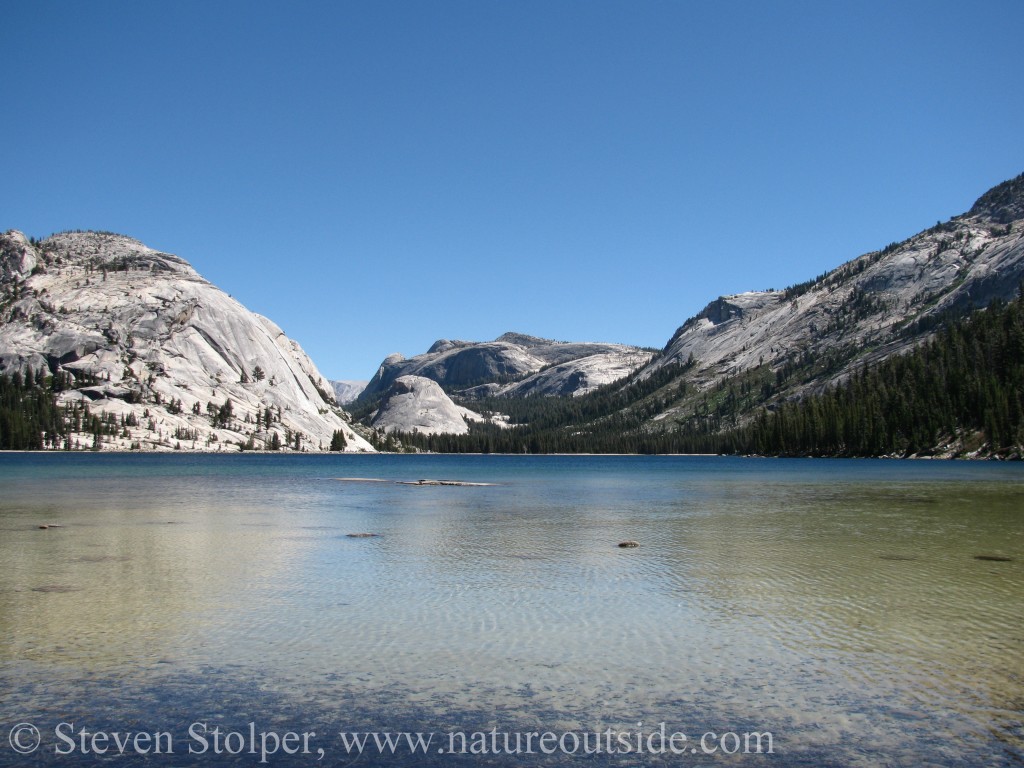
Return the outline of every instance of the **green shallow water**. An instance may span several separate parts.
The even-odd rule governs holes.
[[[594,755],[588,761],[601,764],[900,765],[1021,765],[1024,757],[1024,467],[985,463],[738,459],[707,457],[318,456],[146,456],[9,454],[0,457],[0,733],[25,720],[40,727],[44,745],[30,757],[19,756],[0,737],[0,765],[92,763],[95,755],[55,755],[55,726],[68,721],[95,729],[185,732],[197,720],[299,731],[317,729],[330,764],[347,763],[337,743],[337,730],[625,732],[666,723],[669,732],[772,732],[774,755]],[[583,755],[362,755],[358,764],[576,764]],[[486,487],[427,487],[338,481],[339,476],[408,480],[432,478],[494,483]],[[149,756],[147,764],[255,763],[250,756],[181,755]],[[312,765],[317,756],[296,755],[291,762]],[[641,542],[634,550],[616,546],[626,538]]]

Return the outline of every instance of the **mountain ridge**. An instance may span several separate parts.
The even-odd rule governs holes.
[[[968,212],[934,225],[905,240],[856,257],[812,279],[782,290],[752,291],[717,297],[678,327],[658,355],[636,372],[583,398],[581,404],[509,403],[487,398],[479,406],[507,412],[514,428],[502,434],[484,427],[456,442],[416,440],[416,445],[447,450],[586,451],[588,445],[614,451],[654,450],[682,443],[672,435],[691,434],[708,435],[737,428],[759,415],[839,386],[863,370],[925,344],[943,326],[993,302],[1010,300],[1020,292],[1024,275],[1024,173],[983,193]],[[956,453],[957,439],[952,439],[945,448]]]
[[[968,211],[879,250],[862,254],[814,278],[781,290],[751,291],[717,297],[676,329],[660,352],[618,344],[560,342],[510,331],[489,342],[438,339],[426,352],[407,359],[399,354],[387,356],[355,405],[367,414],[387,396],[415,395],[421,403],[454,399],[453,407],[512,414],[512,422],[545,412],[545,424],[559,420],[546,405],[513,406],[536,397],[603,398],[601,406],[564,407],[564,427],[585,437],[588,412],[606,427],[613,422],[638,434],[661,434],[719,422],[722,429],[734,427],[762,412],[839,386],[864,368],[922,345],[950,320],[1017,294],[1024,281],[1024,179],[1023,173],[982,193]],[[13,230],[0,235],[0,371],[30,368],[69,378],[59,397],[63,405],[85,406],[143,427],[108,436],[107,447],[220,449],[227,444],[248,448],[270,447],[271,440],[299,449],[322,450],[341,441],[350,450],[367,450],[374,433],[353,429],[324,378],[301,349],[270,320],[250,312],[200,276],[184,259],[149,248],[131,237],[101,232],[63,232],[39,242]],[[438,385],[444,399],[414,377],[395,390],[396,379],[415,376]],[[507,429],[507,424],[483,423],[467,429]],[[404,425],[393,420],[386,431],[401,433]]]
[[[581,394],[621,377],[650,360],[654,352],[629,345],[598,342],[563,342],[507,331],[495,340],[482,342],[439,339],[424,353],[408,358],[396,353],[386,357],[356,402],[361,403],[371,402],[381,397],[399,376],[412,375],[433,380],[449,393],[469,398],[488,396],[522,396],[526,394]]]
[[[922,340],[907,327],[930,325],[946,314],[967,311],[970,306],[985,306],[995,298],[1012,299],[1024,277],[1024,234],[1012,224],[1024,217],[1024,174],[988,190],[969,211],[878,251],[863,254],[807,282],[779,291],[754,291],[717,298],[676,330],[659,357],[638,375],[644,376],[664,365],[694,359],[697,364],[691,376],[698,385],[709,386],[722,378],[767,364],[777,369],[795,354],[847,356],[852,365],[870,349],[882,357],[908,349]],[[828,383],[850,374],[850,365],[844,365]]]

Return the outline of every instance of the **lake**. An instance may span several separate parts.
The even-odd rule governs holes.
[[[174,765],[534,765],[1008,766],[1024,764],[1024,468],[1022,464],[699,457],[362,456],[5,454],[0,466],[0,765],[93,765],[125,752],[119,764]],[[489,483],[484,486],[403,485],[424,478]],[[405,732],[433,739],[424,750]]]

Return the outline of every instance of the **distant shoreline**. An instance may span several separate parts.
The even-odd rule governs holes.
[[[488,453],[472,452],[458,453],[426,452],[412,453],[379,451],[375,452],[357,451],[331,452],[327,451],[305,452],[257,450],[235,451],[204,451],[187,449],[159,451],[155,450],[72,450],[37,450],[9,449],[0,451],[0,456],[7,454],[151,456],[195,455],[214,456],[237,456],[252,455],[289,457],[293,458],[317,456],[388,456],[392,457],[405,456],[411,457],[422,456],[465,456],[596,457],[651,457],[700,458],[786,459],[884,460],[891,461],[916,461],[1021,462],[1024,457],[1002,457],[989,455],[971,456],[920,455],[908,456],[840,456],[736,454],[695,453],[508,453],[492,452]]]

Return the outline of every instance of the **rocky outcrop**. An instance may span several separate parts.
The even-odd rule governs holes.
[[[653,353],[643,351],[633,352],[614,350],[585,356],[545,368],[518,382],[498,387],[494,394],[503,397],[552,396],[579,396],[607,384],[623,379],[636,371],[640,365],[650,360]]]
[[[484,417],[454,403],[437,383],[427,378],[416,376],[401,376],[393,381],[371,423],[373,427],[388,433],[395,431],[408,432],[418,432],[422,434],[466,434],[469,430],[468,421],[482,421]]]
[[[238,450],[239,444],[258,449],[277,443],[284,449],[319,450],[328,448],[335,430],[344,433],[348,450],[373,450],[352,428],[327,382],[298,344],[271,321],[252,312],[208,282],[181,258],[154,250],[133,239],[115,234],[87,232],[61,233],[34,245],[17,231],[0,234],[0,370],[45,369],[70,376],[71,388],[60,395],[62,403],[87,403],[92,413],[109,416],[126,426],[118,437],[104,437],[106,448]]]
[[[35,249],[28,239],[21,233],[16,231],[12,231],[0,236],[0,285],[4,285],[18,281],[23,281],[30,276],[37,263],[37,258]]]
[[[1024,220],[1024,173],[1014,178],[998,185],[987,192],[978,199],[968,213],[967,217],[987,219],[999,224],[1007,225],[1013,222]]]
[[[409,375],[420,376],[437,382],[447,391],[468,397],[542,394],[578,395],[627,375],[650,360],[653,352],[622,344],[560,342],[514,333],[507,333],[490,342],[475,342],[440,339],[426,353],[407,359],[397,353],[386,358],[359,398],[364,401],[379,398],[398,377]]]

